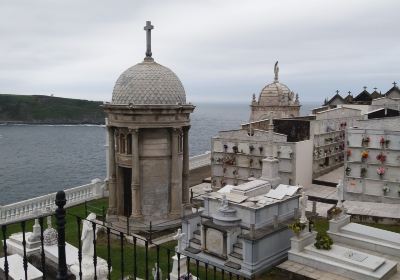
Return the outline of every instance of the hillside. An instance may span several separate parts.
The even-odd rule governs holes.
[[[100,106],[102,102],[74,99],[56,97],[40,95],[16,95],[0,94],[0,123],[16,123],[39,124],[104,124],[104,119],[105,115]]]

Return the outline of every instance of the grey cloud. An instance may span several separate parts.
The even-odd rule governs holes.
[[[252,93],[258,94],[262,87],[273,79],[273,63],[279,59],[281,72],[280,79],[294,91],[299,93],[302,101],[321,101],[336,90],[360,92],[363,85],[388,90],[393,80],[399,80],[400,68],[400,41],[397,36],[397,11],[400,6],[398,1],[333,1],[298,1],[294,0],[274,1],[130,1],[59,0],[13,1],[0,0],[0,93],[45,94],[53,93],[57,96],[103,100],[109,100],[115,80],[122,71],[143,59],[145,48],[143,25],[146,20],[151,20],[155,26],[153,33],[153,53],[156,60],[176,72],[184,85],[190,101],[236,101],[249,102]]]

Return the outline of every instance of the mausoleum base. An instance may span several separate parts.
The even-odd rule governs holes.
[[[22,233],[15,233],[10,236],[6,241],[9,255],[10,254],[17,254],[21,256],[25,255],[24,254],[24,251],[22,243],[23,241],[23,237]],[[26,255],[29,256],[40,253],[41,244],[40,240],[32,242],[28,240],[29,238],[32,234],[32,232],[26,232],[25,234],[26,246]]]
[[[297,252],[293,250],[289,251],[289,260],[298,263],[309,266],[313,268],[345,276],[352,279],[375,280],[386,280],[396,273],[397,269],[397,263],[383,258],[364,253],[339,245],[332,245],[332,250],[319,250],[315,248],[313,244],[309,244],[302,252]],[[355,258],[346,257],[346,254],[352,254]],[[361,256],[363,260],[357,259],[357,256]],[[370,264],[374,263],[375,267]]]
[[[349,215],[343,215],[335,219],[336,218],[329,220],[329,231],[332,232],[339,232],[342,227],[350,223],[350,220],[351,216]]]

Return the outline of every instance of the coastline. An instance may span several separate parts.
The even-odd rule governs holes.
[[[104,126],[106,122],[33,122],[13,121],[0,121],[0,126],[17,126],[22,125],[36,125],[41,126],[39,125],[48,126]]]

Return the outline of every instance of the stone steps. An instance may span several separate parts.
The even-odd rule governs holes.
[[[243,249],[242,243],[238,242],[238,243],[233,244],[233,252],[234,252],[238,254],[242,255]]]
[[[189,240],[189,247],[196,249],[201,250],[201,242],[200,240],[196,238],[193,238]]]
[[[241,269],[241,265],[237,263],[230,261],[229,261],[225,263],[224,262],[224,266],[226,266],[234,269],[239,270]]]
[[[240,263],[243,261],[243,257],[242,254],[239,254],[235,252],[233,252],[229,254],[229,259],[235,262]]]

